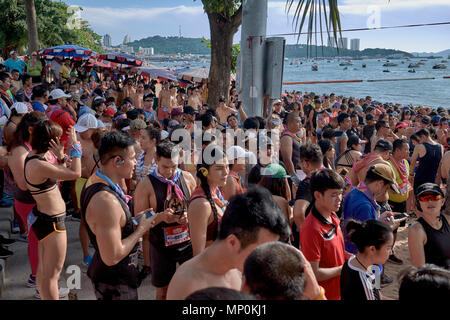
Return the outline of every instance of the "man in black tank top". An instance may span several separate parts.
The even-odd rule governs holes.
[[[193,255],[187,218],[187,207],[191,195],[197,184],[191,174],[178,168],[179,160],[179,154],[176,145],[170,141],[160,143],[157,147],[156,156],[157,169],[149,174],[147,178],[140,181],[135,190],[135,212],[152,208],[161,215],[162,222],[153,228],[150,233],[145,235],[144,241],[150,241],[150,249],[143,255],[150,255],[151,259],[152,283],[157,289],[156,300],[165,300],[169,283],[175,273],[177,263],[181,264],[190,259]]]
[[[135,140],[123,133],[114,131],[106,133],[101,141],[99,151],[100,160],[99,169],[89,178],[84,187],[81,196],[81,215],[86,222],[89,238],[95,249],[95,252],[88,270],[88,275],[93,284],[97,300],[137,300],[137,289],[139,285],[137,265],[137,242],[151,227],[160,221],[161,216],[157,214],[149,219],[143,214],[135,231],[128,205],[130,200],[118,185],[122,179],[131,179],[136,165],[134,148]]]

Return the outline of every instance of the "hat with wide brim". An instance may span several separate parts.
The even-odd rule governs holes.
[[[390,184],[390,188],[396,193],[401,193],[398,184],[397,184],[395,175],[394,171],[390,165],[388,164],[383,163],[379,163],[374,165],[368,169],[385,180]]]

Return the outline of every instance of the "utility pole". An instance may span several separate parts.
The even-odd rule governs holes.
[[[264,72],[267,20],[268,12],[268,0],[242,0],[243,12],[243,16],[241,33],[240,74],[238,93],[244,109],[246,113],[249,117],[256,116],[263,116]]]

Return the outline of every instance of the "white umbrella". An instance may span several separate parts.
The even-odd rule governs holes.
[[[184,71],[177,73],[177,77],[184,80],[197,82],[201,82],[205,79],[209,79],[209,69],[207,68],[200,68],[196,69],[192,69]]]

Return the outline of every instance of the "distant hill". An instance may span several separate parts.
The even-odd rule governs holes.
[[[153,47],[156,55],[165,54],[210,54],[210,50],[205,43],[202,43],[202,38],[166,37],[157,36],[153,36],[132,42],[127,44],[128,46],[132,46],[136,52],[140,47],[147,48]]]
[[[319,57],[333,57],[337,56],[354,57],[354,58],[361,57],[382,58],[392,56],[414,57],[413,55],[407,52],[397,50],[389,49],[382,49],[378,48],[372,49],[365,49],[361,51],[351,50],[340,50],[338,55],[337,49],[335,48],[323,46],[311,46],[310,55]],[[304,45],[286,45],[285,56],[288,58],[296,58],[307,57],[307,47]]]
[[[165,54],[197,54],[206,55],[210,54],[210,49],[203,43],[201,38],[167,37],[154,36],[135,41],[127,44],[128,46],[132,46],[136,52],[140,47],[147,48],[153,47],[156,55]],[[366,56],[376,58],[381,58],[396,55],[401,55],[405,57],[414,57],[409,53],[402,51],[387,49],[367,49],[360,51],[346,50],[342,51],[338,54],[336,48],[327,47],[323,47],[323,55],[321,46],[311,46],[312,52],[312,57],[333,57],[338,56],[355,57],[361,57]],[[286,57],[291,58],[296,58],[307,57],[306,45],[287,45],[285,53]]]
[[[411,53],[415,56],[423,57],[434,56],[441,56],[445,58],[447,58],[450,54],[450,49],[439,52],[413,52]]]

